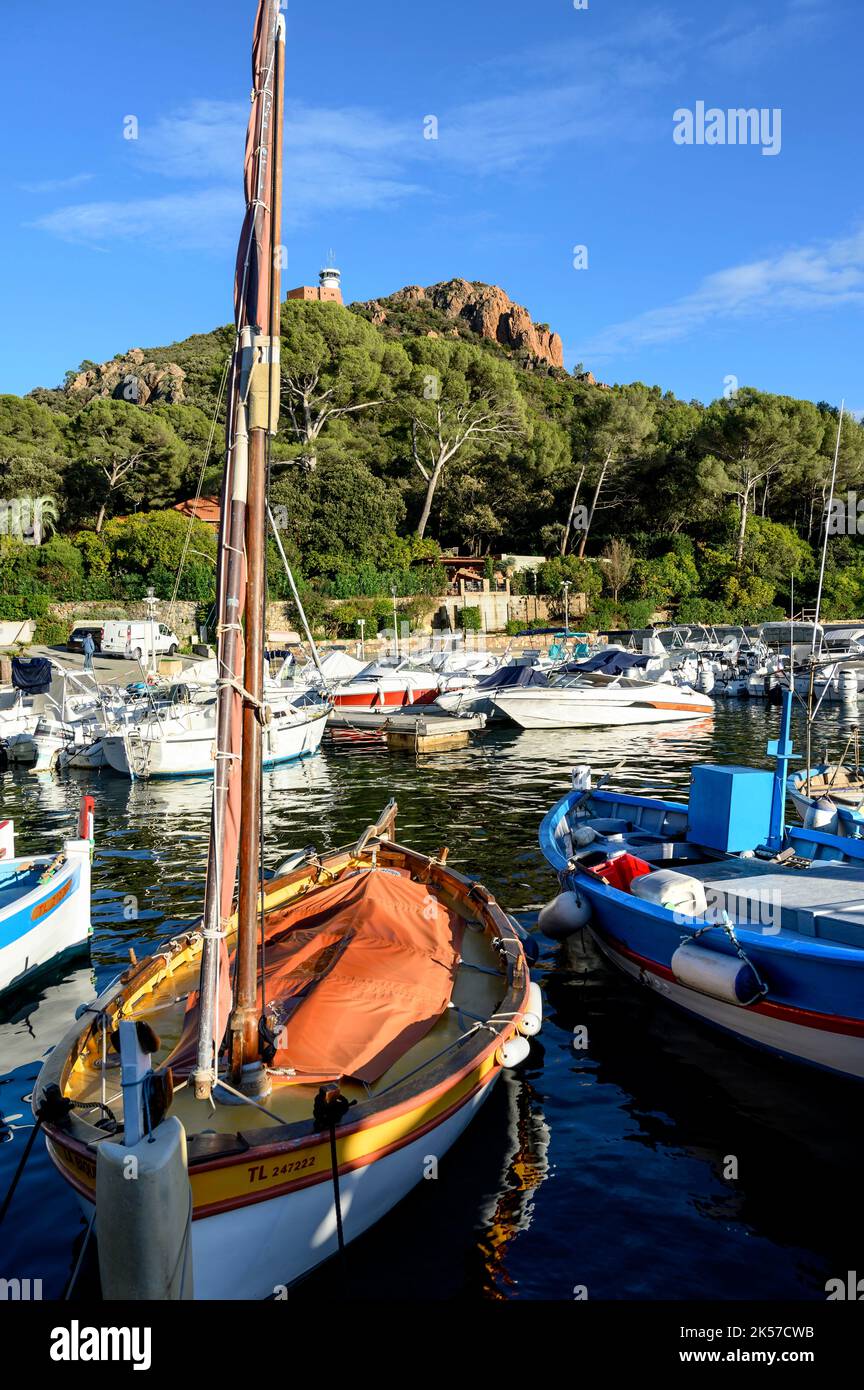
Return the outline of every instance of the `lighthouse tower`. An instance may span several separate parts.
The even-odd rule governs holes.
[[[341,283],[341,272],[333,263],[335,258],[331,250],[328,257],[328,263],[319,273],[319,284],[315,286],[301,286],[288,292],[287,300],[297,299],[309,301],[334,302],[341,305],[343,301]]]
[[[341,277],[341,271],[334,264],[335,257],[331,249],[328,256],[328,264],[319,272],[319,283],[322,291],[326,290],[335,291],[339,301],[342,302]]]

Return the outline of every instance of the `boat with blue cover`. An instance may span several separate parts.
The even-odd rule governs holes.
[[[433,705],[453,715],[485,715],[488,720],[505,721],[508,717],[497,703],[500,694],[517,689],[547,689],[549,684],[546,674],[535,666],[508,664],[483,677],[472,686],[440,693]]]
[[[84,796],[81,804],[77,837],[67,841],[57,856],[16,856],[13,823],[8,820],[0,821],[0,995],[18,986],[38,970],[62,957],[86,946],[91,932],[90,911],[91,853],[93,837],[94,802],[92,796]]]
[[[590,769],[577,770],[572,791],[552,808],[541,823],[540,844],[561,885],[561,894],[541,914],[541,926],[552,934],[587,928],[605,956],[632,978],[656,990],[666,1000],[753,1045],[851,1077],[864,1078],[864,841],[811,828],[785,826],[786,779],[793,752],[790,736],[791,694],[785,691],[780,738],[768,745],[776,760],[775,771],[701,764],[692,769],[689,804],[624,794],[591,785]]]

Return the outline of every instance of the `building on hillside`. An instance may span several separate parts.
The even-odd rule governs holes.
[[[463,597],[473,594],[494,593],[509,594],[510,587],[507,569],[501,560],[492,557],[492,579],[487,574],[488,557],[468,557],[444,553],[439,559],[428,562],[440,565],[444,569],[447,576],[447,595]]]
[[[218,529],[220,518],[220,506],[219,497],[211,495],[179,502],[171,508],[187,519],[193,518],[200,521],[214,529]]]
[[[319,284],[315,286],[301,286],[287,292],[287,300],[294,300],[332,302],[343,305],[343,298],[341,284],[341,271],[332,264],[323,268],[319,273]]]

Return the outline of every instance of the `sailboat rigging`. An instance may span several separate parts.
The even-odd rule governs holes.
[[[278,424],[283,96],[286,28],[277,0],[258,0],[253,45],[253,91],[244,167],[246,208],[235,277],[236,338],[231,367],[217,572],[217,733],[203,919],[124,971],[74,1023],[46,1061],[33,1092],[33,1104],[52,1160],[95,1223],[103,1295],[109,1299],[264,1298],[307,1274],[389,1212],[423,1176],[423,1155],[445,1156],[477,1112],[503,1070],[524,1061],[543,1017],[539,987],[530,980],[520,930],[482,885],[448,867],[446,849],[427,855],[397,844],[395,802],[352,845],[324,854],[311,847],[286,861],[273,879],[263,874],[262,732],[270,716],[264,681],[267,491],[270,448]],[[109,1049],[120,1053],[121,1095],[106,1100],[104,1066]],[[132,1160],[138,1181],[126,1181]]]
[[[258,6],[253,46],[253,91],[244,165],[246,213],[240,239],[235,277],[235,336],[226,431],[227,460],[222,497],[218,558],[217,609],[217,657],[218,673],[216,758],[204,918],[204,942],[198,1056],[194,1081],[196,1098],[209,1099],[215,1083],[224,1016],[220,1007],[220,976],[225,977],[224,925],[231,912],[241,837],[240,916],[236,996],[232,1019],[231,1075],[236,1084],[262,1071],[256,1066],[258,1021],[255,1012],[257,920],[260,891],[264,618],[264,577],[269,439],[277,429],[279,404],[280,274],[283,97],[285,66],[285,20],[269,3]]]

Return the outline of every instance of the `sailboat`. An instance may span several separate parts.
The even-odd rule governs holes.
[[[261,763],[266,710],[263,674],[267,455],[278,418],[280,300],[279,271],[285,25],[277,0],[258,0],[253,49],[253,94],[245,161],[246,212],[237,264],[236,319],[219,542],[216,748],[203,919],[127,969],[73,1024],[44,1066],[32,1096],[54,1163],[94,1219],[103,1294],[109,1299],[252,1298],[276,1297],[388,1213],[442,1159],[477,1111],[502,1071],[525,1059],[542,1018],[539,990],[530,980],[518,927],[484,888],[448,867],[446,849],[430,857],[397,844],[395,803],[350,846],[324,855],[311,848],[287,858],[269,879],[263,866]]]

